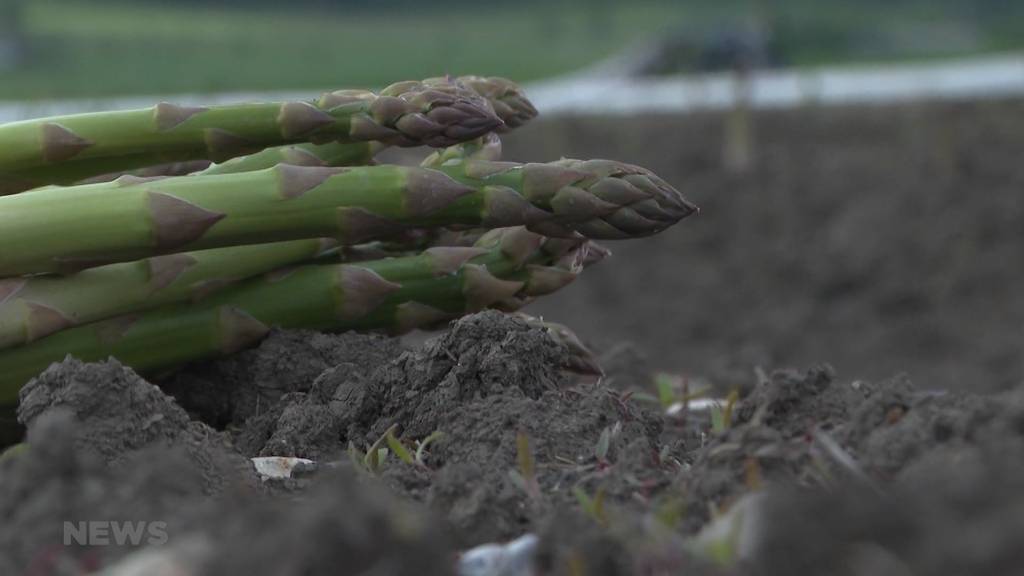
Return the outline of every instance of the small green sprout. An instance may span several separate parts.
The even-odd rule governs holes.
[[[525,431],[520,430],[516,436],[516,445],[518,470],[509,470],[509,479],[534,500],[539,500],[541,494],[536,475],[536,463],[533,456],[529,437]]]
[[[606,462],[607,453],[610,447],[611,432],[609,427],[602,430],[595,448],[595,456],[599,462]]]
[[[658,394],[658,400],[663,408],[667,408],[676,402],[675,379],[673,376],[665,373],[660,373],[655,376],[655,384]]]
[[[519,470],[523,477],[529,480],[535,478],[536,472],[536,467],[532,452],[530,440],[525,431],[520,430],[517,434],[516,438],[517,454],[517,461]]]
[[[599,437],[594,449],[594,453],[599,465],[608,465],[607,457],[611,446],[611,443],[621,435],[622,427],[621,422],[616,422],[613,426],[604,428]]]
[[[368,450],[364,463],[368,470],[375,473],[379,471],[386,462],[390,454],[389,450],[385,447]]]
[[[717,402],[710,407],[711,427],[712,431],[717,434],[723,433],[727,428],[726,422],[724,416],[724,410]]]
[[[348,443],[347,452],[349,458],[352,463],[357,469],[365,467],[365,462],[366,454],[356,447],[354,443],[350,440]]]
[[[710,409],[710,414],[712,422],[711,430],[717,434],[723,433],[730,428],[734,409],[739,397],[739,393],[737,389],[733,389],[726,398],[726,402],[724,407],[718,402],[714,403]]]
[[[395,434],[399,424],[394,424],[364,453],[360,452],[350,441],[348,450],[350,459],[355,463],[371,472],[377,472],[385,463],[390,455],[394,454],[397,459],[404,463],[425,468],[426,449],[430,444],[445,436],[442,432],[436,431],[423,440],[416,442],[416,453],[411,452],[407,446]]]
[[[727,397],[725,408],[723,412],[723,416],[726,426],[727,427],[731,426],[733,412],[736,404],[739,398],[739,389],[733,388]]]
[[[390,455],[391,450],[387,447],[393,443],[400,445],[402,444],[394,437],[394,431],[398,428],[397,422],[387,429],[384,434],[380,437],[369,447],[365,453],[361,452],[352,442],[349,442],[348,451],[349,457],[356,465],[374,473],[378,472],[385,463]],[[408,456],[408,451],[401,446],[406,456]]]
[[[657,393],[656,397],[650,394],[640,393],[634,395],[637,399],[658,404],[664,411],[672,411],[680,409],[685,410],[692,400],[706,397],[710,391],[710,387],[703,387],[696,390],[690,390],[690,380],[684,376],[665,373],[658,373],[653,380]]]
[[[599,487],[594,496],[590,497],[580,485],[573,488],[573,493],[584,512],[594,520],[600,526],[607,528],[609,524],[608,518],[605,507],[605,491],[603,487]]]
[[[386,432],[385,437],[387,445],[399,460],[407,464],[415,464],[416,462],[413,456],[399,439],[394,436],[393,431],[395,427],[393,426]]]
[[[425,466],[426,450],[430,444],[443,438],[444,437],[444,433],[440,431],[435,431],[422,440],[417,442],[417,448],[415,454],[415,461],[418,465]]]

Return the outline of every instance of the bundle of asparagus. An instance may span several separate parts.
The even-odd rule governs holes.
[[[317,101],[193,108],[162,104],[147,110],[68,116],[0,126],[0,197],[0,390],[0,403],[10,403],[26,381],[68,353],[88,361],[113,356],[142,372],[161,371],[194,360],[238,351],[256,343],[273,327],[401,332],[431,326],[486,307],[512,311],[571,282],[584,266],[606,255],[591,239],[621,239],[657,233],[696,210],[676,190],[645,169],[608,160],[563,160],[546,164],[501,162],[497,131],[518,127],[537,114],[516,84],[498,78],[464,77],[396,83],[378,93],[348,90],[328,93]],[[219,162],[195,173],[172,177],[141,177],[127,173],[107,182],[77,183],[109,173],[198,160]],[[374,164],[373,156],[387,146],[441,146],[418,167]]]

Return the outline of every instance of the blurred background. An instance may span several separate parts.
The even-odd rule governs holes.
[[[552,160],[561,156],[617,158],[650,167],[701,205],[704,212],[658,237],[611,247],[616,254],[562,294],[533,306],[532,312],[570,325],[604,354],[610,366],[649,367],[705,378],[725,387],[750,383],[756,370],[830,362],[844,378],[881,378],[905,371],[923,388],[1001,389],[1024,379],[1024,34],[1024,2],[1012,0],[631,0],[520,0],[514,3],[479,0],[263,0],[0,0],[0,121],[93,109],[148,105],[160,98],[189,102],[308,95],[339,87],[380,87],[393,81],[446,74],[504,75],[526,85],[543,118],[506,138],[506,156],[516,160]]]
[[[287,3],[269,0],[0,0],[0,98],[60,98],[110,95],[253,90],[318,89],[344,84],[367,86],[442,73],[504,75],[523,82],[574,72],[626,51],[647,53],[633,64],[645,74],[674,74],[729,67],[741,50],[751,66],[816,66],[824,64],[923,60],[1014,49],[1023,45],[1024,4],[1013,0],[649,0],[520,0],[516,2],[469,0],[291,0]]]

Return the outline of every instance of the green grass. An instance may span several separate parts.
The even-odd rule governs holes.
[[[425,1],[418,10],[390,8],[381,0],[375,10],[321,12],[172,6],[123,0],[26,0],[24,22],[33,55],[28,65],[12,72],[0,72],[0,99],[52,98],[192,92],[293,89],[314,91],[339,87],[380,87],[392,81],[451,73],[501,75],[523,82],[574,70],[666,30],[684,30],[697,40],[724,25],[733,25],[756,13],[775,23],[776,42],[786,61],[797,66],[942,56],[941,50],[917,51],[901,44],[900,33],[932,23],[945,24],[977,38],[967,53],[1024,48],[1024,8],[1009,8],[997,13],[965,13],[954,1],[850,2],[843,0],[637,0],[633,2],[573,0],[490,2],[441,7]]]
[[[600,23],[569,1],[543,11],[506,3],[484,10],[449,13],[369,12],[350,15],[339,13],[241,11],[136,5],[112,1],[32,0],[26,4],[25,25],[31,37],[34,57],[30,65],[14,73],[0,74],[0,98],[62,97],[195,91],[252,90],[382,86],[392,81],[446,74],[482,73],[528,80],[568,71],[613,53],[640,36],[680,22],[680,11],[667,2],[651,1],[632,6],[613,6],[604,30],[592,31]]]

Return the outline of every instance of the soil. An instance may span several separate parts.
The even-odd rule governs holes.
[[[645,165],[686,193],[702,209],[700,214],[648,240],[607,243],[614,256],[589,270],[584,280],[534,304],[528,312],[571,326],[583,339],[609,347],[630,339],[656,368],[715,380],[726,390],[748,381],[753,368],[803,367],[826,361],[847,377],[878,381],[904,371],[922,388],[1001,391],[1024,381],[1024,298],[1024,268],[1018,265],[1024,255],[1024,164],[1017,159],[1024,146],[1024,100],[920,103],[895,106],[802,109],[751,113],[748,124],[750,164],[744,169],[730,168],[725,159],[735,118],[718,113],[632,117],[566,117],[528,124],[504,138],[505,156],[519,160],[551,161],[562,157],[607,157]]]
[[[733,407],[728,428],[712,429],[708,415],[693,411],[668,415],[644,396],[652,387],[580,380],[561,369],[568,351],[542,330],[514,317],[487,311],[464,318],[418,348],[405,350],[399,341],[373,336],[276,332],[245,357],[203,363],[169,378],[163,390],[114,361],[89,365],[70,359],[51,367],[24,389],[18,415],[29,430],[27,445],[0,460],[0,514],[19,530],[1,531],[2,573],[61,574],[146,561],[171,563],[197,574],[325,573],[344,565],[343,574],[451,574],[456,551],[533,532],[542,536],[536,565],[540,574],[905,574],[1004,574],[1024,560],[1019,540],[1024,521],[1024,387],[993,396],[918,392],[905,377],[877,383],[841,379],[828,367],[771,373]],[[750,492],[760,494],[768,529],[730,567],[718,566],[683,543]],[[163,546],[63,546],[63,522],[96,519],[164,521],[168,538]],[[239,384],[276,397],[226,415],[200,386],[215,377]],[[371,470],[361,453],[389,430],[416,453],[415,441],[443,432],[412,464],[392,455]],[[317,463],[287,480],[261,480],[245,456],[307,457]],[[332,357],[340,362],[302,378],[294,366]],[[379,355],[381,362],[347,362],[342,347]],[[604,502],[597,508],[582,505],[579,493]],[[841,448],[834,452],[822,447],[828,439]]]
[[[1021,290],[1022,206],[1016,199],[1024,173],[1010,152],[1024,143],[1024,105],[998,102],[858,110],[779,112],[755,116],[756,162],[743,173],[721,174],[721,117],[566,120],[534,125],[509,139],[508,156],[601,155],[642,162],[692,190],[705,213],[659,237],[614,247],[617,255],[533,311],[577,329],[606,372],[600,380],[568,373],[569,351],[536,325],[494,311],[467,316],[430,337],[403,340],[374,335],[273,331],[256,349],[145,379],[115,361],[85,364],[71,358],[52,366],[23,389],[16,417],[28,432],[24,443],[0,455],[0,574],[329,574],[454,574],[461,550],[537,533],[534,574],[861,575],[1014,574],[1024,563],[1024,365],[1019,349],[1024,306],[1012,297]],[[162,538],[112,545],[68,543],[65,522],[139,522]],[[249,458],[289,455],[312,460],[282,479],[260,477]],[[668,381],[675,401],[703,387],[719,398],[734,390],[736,401],[708,407],[658,400]],[[638,131],[657,123],[667,124],[652,141]]]

